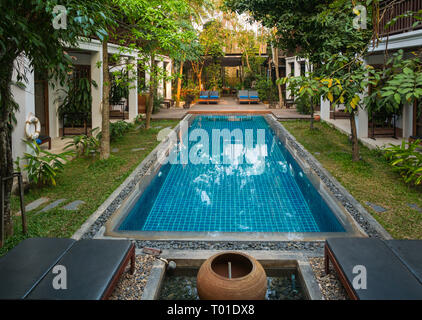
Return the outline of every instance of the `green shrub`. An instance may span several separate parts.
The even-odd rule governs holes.
[[[271,102],[278,101],[278,91],[277,87],[273,84],[271,80],[266,78],[267,77],[260,77],[256,83],[256,89],[259,95],[260,100],[263,101],[267,101]]]
[[[125,121],[121,120],[119,121],[110,123],[110,140],[113,141],[114,141],[122,137],[125,133],[129,131],[131,127],[131,125]]]
[[[56,184],[56,175],[64,169],[64,164],[68,161],[66,157],[74,155],[74,151],[67,151],[60,154],[53,154],[45,150],[41,150],[38,144],[33,141],[25,141],[26,144],[33,150],[34,154],[30,153],[25,153],[23,159],[26,163],[24,166],[24,171],[27,171],[28,179],[31,184],[42,185],[52,184],[54,187]],[[15,162],[17,167],[19,167],[21,159],[19,156]]]
[[[295,101],[296,108],[297,112],[301,114],[308,115],[312,112],[311,111],[309,103],[310,102],[303,98],[297,98]]]
[[[87,156],[91,154],[99,152],[100,144],[100,139],[101,135],[99,131],[96,135],[95,132],[100,129],[98,127],[91,130],[91,135],[82,135],[74,136],[71,141],[67,143],[65,149],[74,148],[78,156],[83,156],[81,155]]]
[[[397,146],[393,145],[385,149],[385,156],[394,170],[398,172],[403,178],[405,182],[410,184],[419,185],[422,183],[422,153],[416,150],[419,146],[421,140],[417,140],[413,142],[407,142],[403,140],[402,144]],[[406,144],[408,146],[406,149]]]
[[[154,96],[153,106],[153,110],[152,113],[154,114],[158,113],[161,107],[161,106],[164,102],[164,98],[160,95],[156,96]]]
[[[134,120],[134,124],[138,126],[140,125],[144,127],[145,125],[145,120],[142,114],[138,114],[135,118]]]

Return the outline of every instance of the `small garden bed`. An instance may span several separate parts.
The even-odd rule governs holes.
[[[422,186],[414,187],[405,184],[399,174],[393,171],[381,152],[368,149],[360,144],[360,152],[362,160],[356,163],[352,161],[351,146],[348,137],[325,123],[315,123],[316,130],[309,131],[309,123],[305,121],[290,121],[282,123],[308,151],[312,153],[315,157],[375,218],[394,238],[403,239],[422,239],[422,212],[418,209],[422,208]],[[367,203],[376,205],[386,209],[382,212],[377,212]]]
[[[51,186],[41,188],[33,187],[25,196],[25,204],[29,203],[43,197],[49,198],[51,202],[60,199],[67,199],[62,205],[78,200],[86,202],[76,210],[68,211],[58,208],[39,213],[43,206],[27,213],[28,234],[24,237],[70,237],[85,221],[130,174],[143,159],[159,144],[156,137],[158,133],[162,128],[175,126],[179,121],[173,120],[157,120],[152,122],[152,129],[148,130],[143,129],[131,130],[122,137],[111,143],[112,153],[109,160],[101,161],[91,157],[82,157],[69,162],[65,167],[64,171],[57,176],[57,187]],[[0,249],[0,255],[4,254],[24,239],[21,230],[20,216],[15,216],[14,227],[14,236],[7,239],[4,247]],[[20,210],[18,197],[12,196],[12,210],[16,213]]]

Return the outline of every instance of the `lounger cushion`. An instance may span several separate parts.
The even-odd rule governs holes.
[[[210,98],[214,99],[218,99],[219,97],[219,93],[216,91],[211,91],[209,95],[210,97]]]
[[[374,238],[331,238],[327,240],[327,244],[330,249],[348,281],[349,285],[353,288],[353,279],[358,275],[353,273],[353,268],[358,265],[366,266],[367,274],[367,289],[353,289],[359,299],[372,300],[380,300],[422,299],[422,286],[413,275],[387,245],[381,240]]]
[[[208,99],[209,97],[209,92],[207,91],[201,91],[200,94],[200,98],[203,99]]]
[[[38,285],[27,297],[27,299],[37,299],[92,300],[101,299],[106,291],[114,276],[120,268],[132,245],[130,241],[124,240],[80,240],[73,245],[66,254],[58,261],[57,265],[62,265],[66,267],[67,275],[67,290],[55,290],[52,284],[53,278],[58,275],[53,273],[51,269],[46,276]]]
[[[259,92],[251,90],[250,92],[249,90],[249,98],[256,99],[258,99],[259,98],[258,93]]]
[[[0,299],[24,299],[30,292],[43,278],[76,241],[72,239],[50,238],[31,238],[23,241],[7,253],[0,261]]]
[[[240,90],[238,93],[238,97],[241,98],[248,99],[249,97],[248,91],[246,90]]]
[[[389,240],[385,242],[391,249],[399,258],[413,274],[419,281],[422,285],[422,240]]]

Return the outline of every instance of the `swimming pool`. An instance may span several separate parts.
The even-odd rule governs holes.
[[[183,136],[182,142],[172,152],[175,161],[162,165],[146,187],[129,201],[113,220],[112,234],[144,235],[155,239],[159,234],[164,238],[173,236],[194,238],[206,234],[216,237],[226,234],[237,234],[274,235],[286,233],[291,234],[346,233],[345,220],[338,207],[324,197],[285,146],[278,138],[264,117],[251,115],[219,116],[202,115],[193,117],[188,130]],[[193,153],[205,163],[180,163],[183,150]],[[202,129],[209,137],[209,146],[200,142],[196,135],[192,136],[196,129]],[[214,131],[228,129],[232,136],[214,135]],[[217,143],[218,153],[213,149],[217,139],[221,142]],[[213,161],[216,154],[221,156],[220,161]]]

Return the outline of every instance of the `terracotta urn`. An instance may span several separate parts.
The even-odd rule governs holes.
[[[314,118],[315,121],[320,121],[321,117],[320,119],[320,115],[315,115]]]
[[[197,289],[200,299],[205,300],[261,300],[265,299],[267,287],[267,280],[265,271],[260,263],[252,257],[243,253],[237,252],[224,252],[215,255],[206,260],[201,266],[197,276]]]

